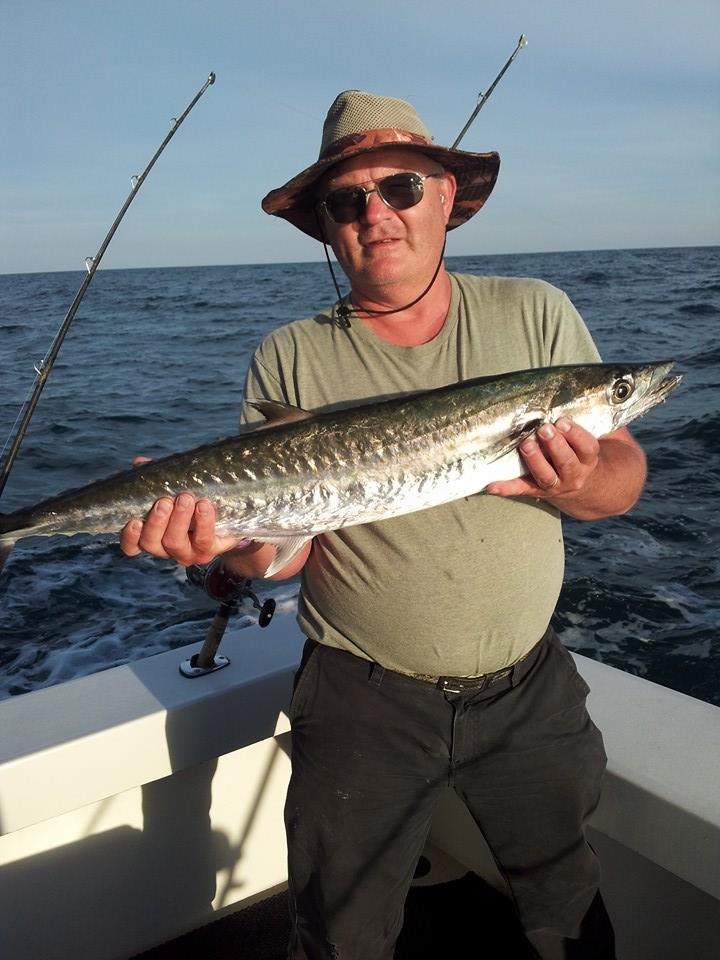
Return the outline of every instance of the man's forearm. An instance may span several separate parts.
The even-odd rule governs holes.
[[[222,554],[223,565],[228,572],[241,576],[252,578],[262,578],[275,555],[275,549],[273,545],[264,543],[252,542],[246,546]]]
[[[236,575],[248,577],[253,579],[264,578],[265,573],[275,556],[276,550],[275,546],[267,543],[251,542],[249,545],[223,554],[223,566],[230,572]],[[282,580],[292,576],[301,569],[310,553],[311,545],[309,542],[284,568],[273,575],[270,579]]]

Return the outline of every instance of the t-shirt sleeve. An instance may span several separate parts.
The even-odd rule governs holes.
[[[549,311],[549,329],[546,335],[546,348],[549,352],[549,365],[556,365],[600,362],[601,357],[592,337],[578,311],[565,293],[558,290],[558,295]]]
[[[286,402],[279,371],[270,368],[263,354],[262,344],[252,357],[246,376],[243,393],[243,401],[240,412],[240,425],[245,426],[264,422],[265,418],[261,413],[245,401],[256,399],[278,400],[282,402]]]

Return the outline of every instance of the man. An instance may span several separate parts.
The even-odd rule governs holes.
[[[528,475],[516,480],[492,483],[486,493],[429,510],[319,536],[276,575],[283,578],[303,569],[298,619],[308,638],[292,701],[293,770],[286,808],[293,931],[290,960],[387,960],[392,956],[406,893],[440,792],[450,783],[467,804],[503,872],[527,938],[538,958],[614,957],[612,929],[598,893],[599,867],[584,838],[584,822],[597,802],[605,760],[602,742],[585,709],[587,686],[548,626],[563,578],[560,513],[587,520],[624,512],[636,502],[644,483],[645,457],[626,429],[597,440],[577,425],[564,420],[544,426],[521,447]],[[266,397],[314,410],[367,398],[405,393],[508,370],[599,359],[590,336],[565,295],[542,282],[448,275],[442,260],[446,230],[459,226],[480,209],[494,185],[500,158],[436,146],[414,109],[403,101],[347,90],[329,108],[318,161],[263,200],[263,208],[331,246],[352,287],[349,296],[321,315],[274,331],[256,352],[247,377],[246,398]],[[215,536],[213,504],[184,495],[159,500],[144,521],[134,521],[123,530],[121,545],[130,556],[143,550],[187,564],[208,562],[221,553],[227,571],[262,577],[276,547]]]

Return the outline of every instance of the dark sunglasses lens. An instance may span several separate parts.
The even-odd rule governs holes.
[[[397,210],[407,209],[419,203],[423,196],[423,179],[415,173],[399,173],[382,179],[377,184],[377,191],[385,203]],[[359,187],[347,187],[331,191],[325,198],[325,207],[331,218],[337,223],[345,224],[353,222],[361,217],[366,207],[366,191]]]
[[[360,188],[352,187],[338,189],[329,193],[325,199],[325,206],[332,219],[337,223],[351,223],[360,217],[365,207],[365,192]]]
[[[402,210],[407,209],[419,203],[423,196],[423,180],[414,174],[408,173],[401,173],[384,178],[378,185],[378,189],[381,196],[386,203],[395,209]]]

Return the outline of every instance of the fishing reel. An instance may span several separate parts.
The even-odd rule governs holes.
[[[182,662],[179,669],[182,675],[189,678],[206,675],[230,664],[229,658],[216,655],[230,617],[246,599],[251,600],[253,606],[259,611],[258,622],[260,627],[267,627],[271,621],[277,604],[271,597],[262,603],[251,588],[252,579],[234,574],[225,568],[221,557],[216,557],[208,566],[194,565],[186,568],[186,575],[188,583],[200,588],[213,600],[219,602],[220,606],[214,617],[201,650],[190,658]]]
[[[210,598],[224,604],[230,604],[237,608],[245,599],[250,599],[254,607],[260,611],[258,620],[260,627],[266,627],[272,619],[276,605],[274,599],[268,599],[262,604],[251,587],[252,579],[234,574],[226,569],[222,561],[222,557],[216,557],[208,566],[192,565],[186,569],[186,576],[189,583],[204,590]]]

